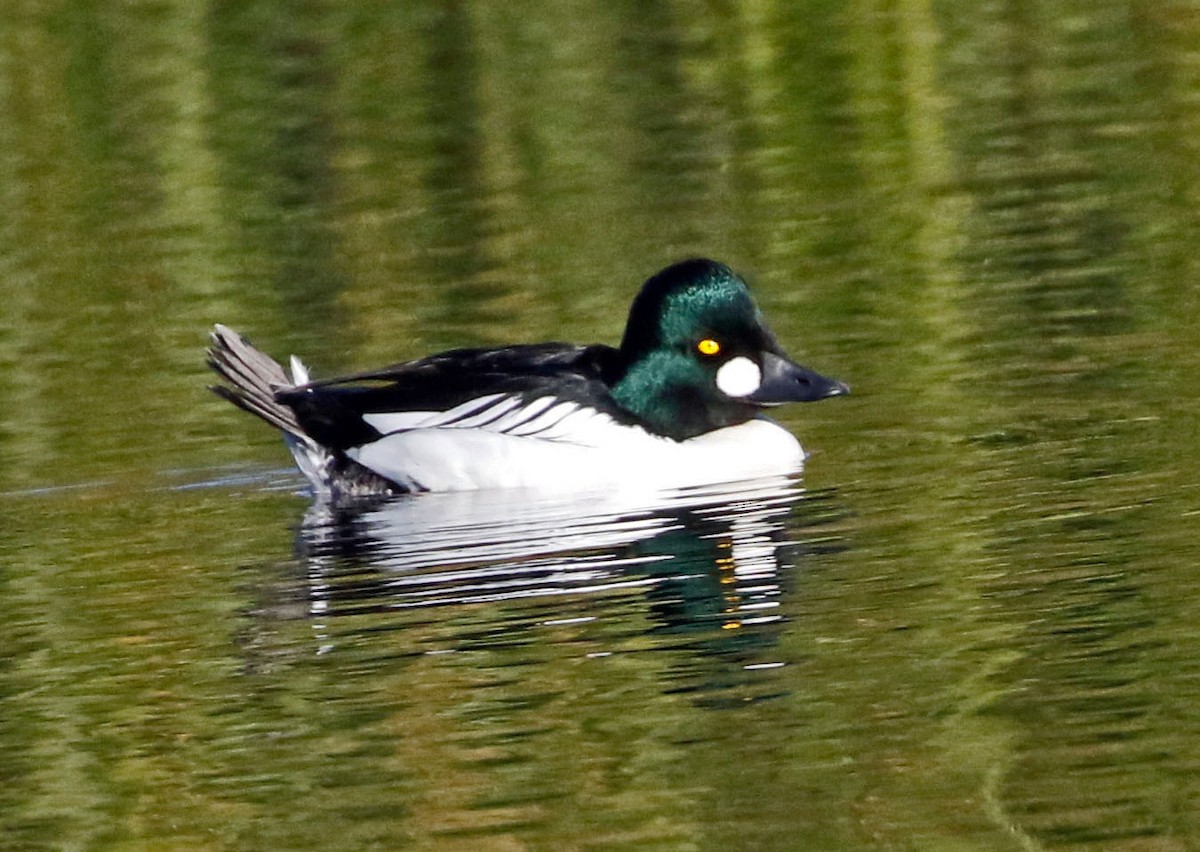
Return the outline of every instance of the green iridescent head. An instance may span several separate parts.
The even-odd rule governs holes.
[[[615,400],[657,432],[681,440],[752,419],[765,407],[791,401],[807,401],[847,392],[846,386],[793,363],[782,350],[754,302],[744,281],[725,265],[712,260],[694,259],[672,265],[647,281],[633,303],[620,350],[625,369],[612,388]]]

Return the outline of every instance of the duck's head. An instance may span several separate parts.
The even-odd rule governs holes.
[[[846,384],[819,374],[790,360],[769,330],[744,281],[723,264],[707,259],[692,259],[670,266],[648,280],[634,301],[620,348],[624,371],[614,385],[613,394],[617,401],[657,432],[681,440],[754,418],[763,408],[790,402],[813,401],[850,392]]]

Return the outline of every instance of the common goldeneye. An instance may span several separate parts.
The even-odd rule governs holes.
[[[306,367],[293,355],[290,372],[224,325],[214,327],[208,363],[229,384],[212,390],[281,430],[297,463],[319,495],[336,500],[372,495],[510,487],[581,491],[606,483],[671,487],[727,482],[798,470],[805,456],[797,439],[762,414],[764,408],[789,402],[811,401],[848,393],[848,386],[790,361],[766,325],[743,280],[725,265],[709,259],[692,259],[670,266],[648,280],[634,300],[620,347],[542,343],[491,349],[459,349],[376,370],[330,379],[311,380]]]

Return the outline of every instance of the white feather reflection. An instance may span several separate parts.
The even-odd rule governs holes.
[[[607,493],[564,498],[519,492],[474,492],[431,494],[388,502],[362,511],[349,511],[319,504],[309,510],[301,530],[300,549],[308,573],[311,613],[325,627],[332,616],[564,596],[602,595],[616,590],[673,586],[669,595],[650,594],[657,610],[673,621],[701,613],[708,619],[719,616],[724,627],[766,623],[778,618],[778,550],[788,544],[782,523],[803,492],[796,479],[779,477],[723,486],[635,495]],[[322,629],[322,647],[329,649],[334,636]]]

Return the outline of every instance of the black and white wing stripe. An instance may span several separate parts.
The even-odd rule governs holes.
[[[495,393],[470,400],[443,412],[419,411],[364,413],[363,420],[384,436],[416,429],[472,429],[518,437],[534,438],[593,446],[612,428],[623,428],[609,414],[575,401],[563,400],[548,394],[530,398],[526,395]]]
[[[591,445],[602,438],[593,433],[606,426],[638,426],[638,420],[615,404],[610,395],[611,382],[619,372],[619,351],[599,344],[585,347],[553,343],[486,349],[456,350],[372,372],[312,382],[277,392],[276,400],[292,408],[305,432],[323,445],[340,450],[365,446],[386,436],[418,429],[464,429],[502,435],[544,438],[561,442],[584,441]]]

